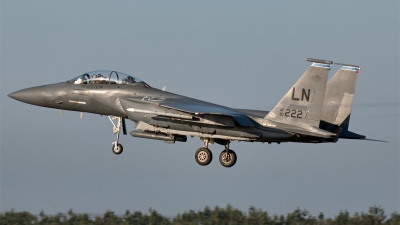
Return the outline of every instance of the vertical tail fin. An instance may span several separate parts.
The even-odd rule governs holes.
[[[325,99],[323,104],[322,115],[321,120],[339,126],[343,123],[347,121],[346,128],[348,127],[349,117],[350,117],[356,83],[358,74],[360,70],[360,67],[355,65],[343,64],[335,63],[342,66],[331,79],[328,83],[326,88]]]
[[[307,58],[307,61],[312,62],[312,64],[294,85],[289,90],[286,94],[267,115],[265,119],[276,121],[282,123],[295,125],[296,124],[307,124],[317,127],[319,126],[325,94],[326,85],[329,71],[333,62],[331,61]]]

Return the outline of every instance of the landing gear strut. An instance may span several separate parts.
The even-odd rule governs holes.
[[[237,160],[237,156],[235,152],[229,148],[230,141],[229,140],[226,146],[225,145],[225,150],[224,150],[220,153],[219,160],[222,166],[227,167],[231,167],[235,164]]]
[[[118,155],[122,153],[123,151],[123,147],[120,143],[119,145],[119,137],[121,129],[122,127],[123,131],[123,134],[126,135],[126,133],[125,120],[121,117],[114,117],[108,116],[108,117],[113,125],[113,133],[117,135],[116,141],[112,143],[112,150],[114,154]],[[118,120],[117,125],[114,123],[114,120]]]

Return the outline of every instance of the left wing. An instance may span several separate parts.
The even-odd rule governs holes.
[[[177,99],[175,98],[167,98],[149,97],[144,97],[126,98],[121,100],[125,102],[125,104],[130,104],[127,102],[134,102],[139,103],[152,104],[166,109],[170,109],[190,114],[194,116],[200,117],[210,115],[217,116],[227,116],[231,117],[241,126],[254,126],[258,123],[256,123],[246,115],[240,112],[235,110],[228,107],[188,98]]]

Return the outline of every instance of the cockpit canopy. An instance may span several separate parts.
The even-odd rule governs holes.
[[[98,70],[100,71],[95,71],[89,72],[74,78],[68,81],[67,82],[67,83],[74,84],[131,84],[142,83],[144,86],[149,87],[146,83],[139,79],[133,76],[123,73],[115,71],[103,70]]]

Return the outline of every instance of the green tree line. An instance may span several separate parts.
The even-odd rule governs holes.
[[[118,215],[111,211],[107,211],[101,216],[91,216],[86,213],[75,213],[70,209],[67,214],[59,213],[55,215],[47,215],[43,211],[38,215],[34,215],[28,212],[17,212],[13,210],[5,212],[0,214],[0,225],[54,225],[58,224],[67,225],[400,225],[400,213],[394,212],[388,216],[384,214],[384,209],[379,206],[370,207],[367,213],[362,212],[351,215],[348,211],[340,211],[339,214],[331,218],[326,218],[322,212],[316,217],[310,215],[307,210],[297,208],[292,212],[285,215],[269,215],[268,212],[253,207],[249,207],[248,212],[243,212],[235,208],[228,204],[224,209],[217,206],[213,209],[206,207],[202,210],[198,211],[189,210],[178,214],[172,218],[168,218],[158,213],[156,210],[150,209],[148,214],[144,214],[139,211],[131,212],[128,210],[122,215]]]

